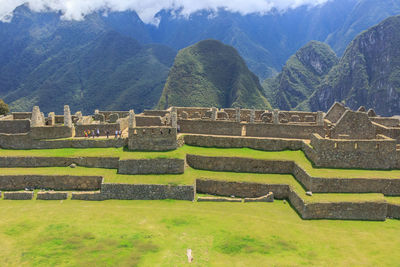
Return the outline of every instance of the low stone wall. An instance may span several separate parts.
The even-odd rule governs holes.
[[[282,124],[260,123],[256,123],[252,124],[246,124],[246,136],[257,137],[268,137],[283,138],[306,139],[310,139],[312,133],[317,133],[321,135],[321,136],[325,136],[325,131],[324,126],[318,126],[315,124]]]
[[[193,168],[205,170],[220,171],[244,172],[251,173],[268,173],[287,174],[291,174],[293,169],[293,161],[272,161],[262,160],[250,158],[228,157],[212,157],[195,155],[187,154],[186,159],[187,164]]]
[[[369,119],[373,122],[380,124],[387,127],[398,127],[400,126],[400,122],[399,119],[394,118],[382,117],[370,117]]]
[[[72,195],[71,200],[77,200],[94,201],[100,201],[105,200],[104,196],[101,192],[97,191],[98,192],[73,192]]]
[[[302,149],[303,142],[302,140],[286,139],[255,138],[241,137],[236,137],[201,135],[186,134],[184,137],[185,144],[196,146],[207,147],[237,148],[249,148],[268,151],[298,150]]]
[[[309,190],[313,192],[324,193],[382,193],[385,195],[389,195],[396,196],[400,195],[400,179],[389,179],[367,178],[324,178],[310,177],[310,186]]]
[[[400,219],[400,205],[397,205],[392,203],[388,203],[387,208],[387,217],[389,218]]]
[[[57,126],[49,126],[31,127],[30,132],[30,137],[33,139],[52,139],[69,138],[74,136],[75,132],[73,126],[72,128],[65,126],[55,125]]]
[[[32,200],[34,195],[34,192],[32,191],[21,191],[19,192],[4,192],[4,200]]]
[[[154,200],[167,199],[186,200],[193,201],[195,193],[193,186],[178,186],[162,185],[140,184],[112,184],[104,183],[101,188],[101,192],[105,199],[137,200]]]
[[[74,163],[79,166],[99,168],[108,168],[117,169],[119,165],[119,157],[80,157],[76,158],[62,157],[0,157],[0,167],[4,168],[23,167],[27,168],[34,167],[65,167],[70,165]]]
[[[302,215],[302,219],[329,219],[352,220],[364,220],[383,221],[386,219],[387,211],[387,203],[383,201],[381,202],[346,202],[324,203],[310,203],[306,204],[304,212]]]
[[[96,190],[100,189],[103,178],[100,176],[80,176],[58,175],[0,175],[0,190],[22,190],[26,188],[33,189],[65,190]]]
[[[178,120],[178,124],[180,127],[180,132],[183,133],[199,134],[214,135],[221,135],[238,136],[242,136],[242,126],[240,123],[228,121],[222,121],[200,120]]]
[[[255,198],[267,195],[269,192],[273,192],[276,199],[283,199],[288,197],[290,189],[289,185],[281,184],[264,184],[258,183],[238,182],[234,182],[220,181],[208,179],[196,179],[196,192],[199,193],[215,195],[222,196],[233,196],[243,198]]]
[[[185,163],[183,159],[167,158],[157,158],[153,159],[136,159],[120,160],[119,162],[118,173],[123,174],[180,174],[184,173],[184,165]]]
[[[38,192],[37,195],[37,200],[64,200],[68,198],[68,193],[66,192]]]
[[[30,130],[30,120],[25,119],[23,120],[0,120],[0,133],[10,134],[25,133],[29,132]]]

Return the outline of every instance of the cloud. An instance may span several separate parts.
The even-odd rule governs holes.
[[[62,18],[68,20],[82,20],[87,15],[94,12],[103,10],[110,11],[128,11],[126,10],[136,11],[142,20],[146,23],[157,24],[156,14],[162,10],[172,10],[178,15],[187,16],[197,11],[204,10],[215,12],[222,9],[233,12],[238,12],[244,15],[253,13],[264,14],[268,12],[273,8],[280,10],[285,10],[291,8],[295,8],[303,5],[314,6],[322,4],[330,0],[228,0],[134,0],[0,0],[0,21],[11,21],[13,10],[18,6],[25,3],[34,11],[40,12],[47,11],[45,12],[53,11],[63,13]]]

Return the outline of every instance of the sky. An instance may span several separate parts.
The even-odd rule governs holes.
[[[158,24],[156,14],[162,10],[170,10],[174,12],[178,15],[186,17],[195,12],[202,10],[216,11],[222,9],[233,12],[238,12],[244,15],[253,13],[264,14],[268,12],[273,8],[283,11],[291,8],[295,8],[304,5],[313,6],[323,4],[330,0],[0,0],[0,21],[7,22],[11,20],[12,16],[12,11],[18,6],[27,3],[32,11],[54,11],[63,13],[62,18],[68,20],[83,20],[84,16],[97,11],[105,10],[109,12],[116,11],[125,11],[130,10],[135,11],[145,23]]]

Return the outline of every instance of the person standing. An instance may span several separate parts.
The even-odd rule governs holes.
[[[107,140],[109,137],[109,130],[106,130],[105,134],[106,133]]]
[[[96,136],[99,137],[100,136],[100,132],[98,128],[97,127]]]

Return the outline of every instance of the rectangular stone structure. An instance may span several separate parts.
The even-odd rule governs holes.
[[[64,200],[68,198],[68,193],[66,192],[56,192],[50,191],[48,192],[38,192],[37,195],[37,200]]]
[[[15,192],[4,192],[4,199],[7,200],[32,200],[34,195],[34,192],[32,191],[19,191]]]
[[[184,159],[166,158],[160,158],[158,159],[138,159],[120,160],[119,162],[118,173],[123,174],[182,174],[184,171]]]

